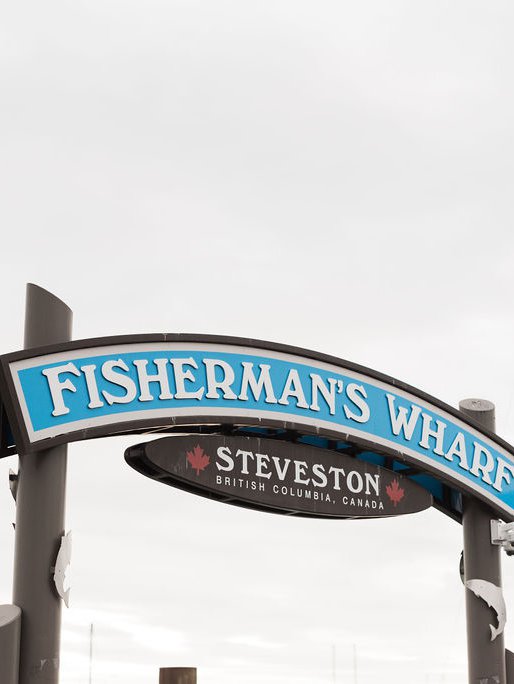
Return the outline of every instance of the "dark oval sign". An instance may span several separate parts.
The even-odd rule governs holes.
[[[388,517],[421,511],[432,505],[432,497],[428,492],[407,478],[386,469],[348,455],[311,446],[254,437],[232,437],[220,435],[182,435],[163,438],[128,448],[125,452],[125,460],[140,473],[167,484],[231,504],[279,513],[318,517],[347,518]]]

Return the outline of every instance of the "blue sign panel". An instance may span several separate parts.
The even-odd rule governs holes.
[[[514,519],[514,458],[510,447],[488,436],[459,418],[454,411],[414,390],[399,388],[397,383],[344,362],[315,355],[253,342],[247,346],[230,340],[219,342],[140,342],[68,349],[30,358],[8,359],[8,383],[16,398],[24,439],[31,449],[43,448],[52,439],[67,441],[123,431],[127,424],[156,425],[220,422],[291,426],[304,431],[358,442],[402,457],[439,476],[456,487],[473,492],[492,505],[507,519]]]

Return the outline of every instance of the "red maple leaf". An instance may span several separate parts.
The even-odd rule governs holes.
[[[405,494],[404,489],[400,487],[397,479],[394,479],[391,484],[386,486],[386,490],[387,494],[394,505],[396,507],[398,503],[402,500]]]
[[[210,462],[210,458],[203,450],[200,445],[196,445],[193,450],[186,452],[187,460],[191,465],[196,472],[197,476],[199,475],[200,471],[203,471]]]

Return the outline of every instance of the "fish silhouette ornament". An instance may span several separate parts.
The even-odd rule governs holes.
[[[483,600],[496,612],[498,624],[497,628],[490,624],[491,634],[491,642],[503,632],[506,622],[506,607],[501,588],[490,582],[479,579],[472,579],[465,582],[466,587],[472,591],[475,595]]]
[[[54,569],[54,574],[53,578],[59,596],[64,600],[66,607],[69,607],[69,598],[70,588],[65,590],[64,585],[65,581],[66,571],[71,561],[71,531],[62,537],[60,547],[58,552]]]

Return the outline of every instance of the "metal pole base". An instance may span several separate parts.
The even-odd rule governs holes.
[[[20,635],[21,621],[21,611],[16,605],[0,605],[0,684],[18,684],[19,666]]]

